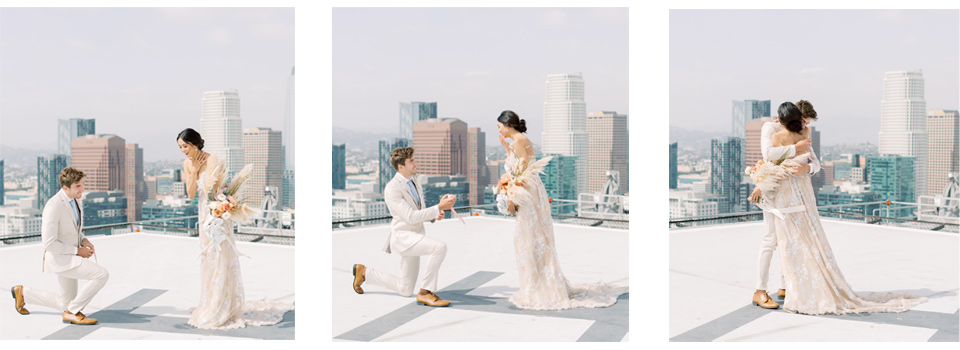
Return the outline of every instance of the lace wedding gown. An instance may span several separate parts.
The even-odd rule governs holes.
[[[926,297],[913,297],[901,294],[877,293],[862,295],[855,293],[845,279],[837,264],[819,217],[817,206],[809,173],[798,176],[785,176],[770,197],[770,204],[783,218],[776,217],[775,221],[779,255],[781,259],[781,269],[787,291],[783,309],[790,312],[815,315],[830,314],[889,312],[902,312],[926,301]],[[806,153],[784,161],[781,165],[806,164],[817,160],[813,153]]]
[[[582,307],[589,308],[608,307],[616,303],[618,296],[627,292],[627,288],[611,286],[603,282],[578,284],[571,283],[565,278],[560,266],[555,245],[551,211],[544,185],[538,175],[534,175],[524,184],[527,194],[517,196],[514,201],[519,207],[516,217],[514,244],[520,284],[519,290],[508,299],[518,308],[534,310],[558,310]],[[508,172],[513,173],[521,163],[514,152],[509,153],[505,166]]]
[[[239,252],[236,247],[232,220],[223,220],[222,225],[205,226],[209,216],[207,196],[202,185],[208,174],[204,173],[200,177],[197,196],[199,200],[199,239],[201,248],[200,257],[201,281],[200,286],[201,298],[198,306],[193,309],[188,324],[200,329],[227,329],[242,328],[248,325],[253,326],[273,325],[279,323],[286,312],[293,309],[293,305],[265,299],[245,302],[243,285],[239,261]],[[217,164],[212,156],[208,164]]]

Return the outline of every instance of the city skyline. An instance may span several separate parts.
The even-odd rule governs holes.
[[[811,100],[821,117],[814,125],[825,134],[825,145],[869,142],[878,145],[884,72],[921,69],[926,79],[927,110],[956,109],[960,99],[958,61],[960,57],[960,19],[956,10],[670,10],[670,125],[693,130],[730,130],[729,117],[731,100],[771,100],[771,114],[784,101]],[[805,25],[816,21],[817,26]]]
[[[200,129],[201,101],[204,91],[237,90],[242,99],[243,127],[265,127],[283,131],[286,110],[288,82],[294,63],[293,8],[3,8],[0,12],[0,63],[0,118],[3,144],[10,147],[57,151],[57,119],[83,118],[96,120],[98,134],[114,134],[141,146],[145,162],[183,158],[173,139],[182,128]],[[163,121],[164,128],[143,127],[150,120]],[[35,133],[22,132],[37,129]]]
[[[418,101],[437,103],[437,117],[456,118],[485,131],[487,145],[499,144],[495,130],[497,116],[504,110],[512,110],[529,123],[527,134],[533,143],[540,144],[543,121],[546,77],[551,74],[581,73],[588,93],[585,99],[587,111],[606,110],[628,115],[628,71],[627,8],[621,8],[358,8],[334,8],[333,16],[333,126],[358,131],[399,134],[397,104]]]

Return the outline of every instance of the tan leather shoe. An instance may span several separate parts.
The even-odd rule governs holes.
[[[785,298],[786,293],[785,289],[782,289],[782,288],[778,290],[777,295],[780,298]]]
[[[364,292],[361,286],[365,279],[365,266],[361,264],[355,264],[353,267],[353,276],[354,274],[353,288],[357,294],[363,294]]]
[[[64,311],[62,319],[64,323],[72,323],[78,325],[92,325],[97,323],[97,319],[89,318],[85,316],[81,311],[74,315],[66,311]]]
[[[23,296],[23,285],[18,285],[11,288],[11,292],[15,301],[15,305],[16,311],[22,315],[27,315],[31,312],[24,308],[25,302]]]
[[[777,309],[780,305],[772,300],[765,291],[761,293],[755,293],[752,300],[753,304],[767,309]]]
[[[430,292],[424,295],[418,294],[416,300],[418,304],[422,304],[430,306],[439,307],[444,307],[449,305],[450,303],[449,301],[443,300],[437,297],[434,293]]]

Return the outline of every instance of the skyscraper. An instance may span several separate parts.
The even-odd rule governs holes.
[[[128,198],[124,197],[124,192],[120,190],[108,191],[87,191],[85,190],[82,195],[83,215],[83,225],[86,227],[122,223],[127,220],[126,211]]]
[[[124,191],[125,187],[125,162],[126,158],[125,139],[115,135],[89,135],[72,140],[72,166],[86,174],[84,181],[85,190],[91,192]]]
[[[244,164],[242,133],[242,121],[240,115],[240,102],[237,91],[208,91],[203,94],[200,132],[205,142],[204,150],[218,155],[219,159],[225,162],[228,173],[231,176],[242,169]]]
[[[59,173],[68,166],[67,156],[62,154],[49,154],[47,155],[42,155],[38,157],[37,172],[38,176],[37,181],[37,203],[38,209],[42,211],[47,201],[55,195],[62,187],[59,182]]]
[[[295,68],[291,68],[291,73],[287,83],[286,104],[284,120],[283,138],[284,168],[282,178],[282,207],[291,208],[295,206],[295,119]]]
[[[58,119],[58,144],[57,153],[66,155],[67,162],[67,166],[70,166],[71,156],[72,140],[83,136],[96,134],[95,119],[88,119],[73,118],[69,119]]]
[[[468,155],[467,164],[467,180],[469,183],[469,205],[478,205],[483,204],[484,200],[483,190],[487,181],[486,176],[485,133],[478,127],[472,127],[468,129],[468,142],[467,151]]]
[[[412,140],[403,138],[390,139],[380,140],[378,146],[379,150],[378,159],[378,185],[377,183],[378,192],[382,194],[385,186],[395,176],[396,172],[390,161],[391,154],[394,149],[412,146]],[[416,158],[419,159],[419,155],[414,154]]]
[[[883,200],[897,201],[902,202],[913,202],[915,197],[915,174],[914,169],[916,160],[912,157],[905,157],[897,155],[868,155],[867,159],[870,187],[871,191],[879,194]]]
[[[139,221],[142,217],[142,206],[147,197],[147,190],[143,175],[143,149],[138,147],[136,143],[126,144],[125,161],[125,195],[127,198],[127,204],[126,215],[128,221]]]
[[[669,144],[669,189],[678,189],[678,170],[677,166],[678,160],[678,143],[674,142]]]
[[[927,195],[941,195],[947,183],[949,173],[955,173],[960,174],[960,118],[957,111],[939,110],[929,112],[926,121],[926,129],[928,137],[928,166]]]
[[[282,206],[285,208],[295,208],[295,170],[284,170],[283,174],[282,185]]]
[[[921,70],[913,71],[896,71],[886,72],[883,81],[883,94],[881,102],[881,126],[879,134],[879,154],[884,155],[897,155],[915,158],[915,164],[924,166],[915,166],[915,194],[927,193],[926,186],[927,178],[926,174],[927,154],[926,109],[924,97],[924,79]],[[910,198],[905,201],[912,202],[916,199]]]
[[[0,158],[0,206],[4,205],[5,203],[5,198],[4,200],[5,195],[4,182],[4,160]]]
[[[437,102],[415,102],[405,103],[401,102],[399,107],[400,121],[400,138],[413,139],[413,125],[419,122],[430,119],[437,119]]]
[[[458,119],[452,118],[431,119],[414,124],[413,145],[418,166],[418,174],[435,176],[466,175],[468,169],[467,165],[468,157],[467,147],[468,141],[468,128],[466,123]]]
[[[346,169],[345,156],[345,143],[340,145],[333,145],[332,157],[333,161],[332,172],[332,188],[341,190],[346,188],[346,174],[345,167]]]
[[[727,200],[718,202],[718,209],[720,213],[727,213],[734,212],[740,203],[740,184],[742,180],[743,162],[742,156],[743,144],[743,139],[736,137],[728,137],[724,138],[713,138],[711,141],[711,188],[714,194],[724,198]]]
[[[253,170],[244,190],[244,196],[248,204],[260,205],[267,191],[274,191],[278,207],[282,201],[282,183],[283,167],[282,144],[282,133],[268,128],[251,127],[244,129],[242,136],[242,142],[244,158],[243,164],[253,164]]]
[[[628,116],[608,111],[598,111],[587,114],[586,127],[588,138],[588,186],[585,191],[593,193],[601,191],[607,179],[606,173],[610,170],[619,171],[619,186],[621,193],[629,193],[629,149]]]
[[[732,116],[733,120],[732,127],[732,136],[743,139],[747,139],[746,127],[747,123],[753,120],[770,115],[770,100],[745,100],[741,101],[735,100],[732,103]]]
[[[752,166],[762,159],[761,142],[761,131],[763,124],[772,120],[772,118],[759,118],[748,121],[745,128],[746,135],[745,138],[745,155],[744,153],[745,162],[744,167],[748,166]]]
[[[568,200],[574,200],[578,199],[578,193],[584,191],[578,191],[577,187],[576,168],[576,158],[571,156],[565,156],[557,154],[543,154],[538,157],[538,160],[552,155],[553,159],[542,169],[543,173],[540,176],[545,188],[548,198]],[[577,209],[575,205],[563,205],[559,204],[551,204],[551,210],[553,215],[565,214],[573,212]]]
[[[814,153],[819,157],[822,155],[820,146],[821,142],[821,134],[819,130],[812,126],[809,126],[810,130],[811,142],[811,147]],[[826,172],[821,171],[811,177],[811,183],[815,196],[819,194],[819,190],[826,182]]]
[[[283,146],[284,170],[295,170],[295,84],[295,68],[291,68],[291,73],[288,78],[287,85],[284,120],[284,124],[282,132],[283,138]]]
[[[542,154],[557,154],[577,157],[575,164],[577,171],[577,189],[584,193],[588,187],[588,138],[586,130],[586,114],[584,96],[584,82],[581,74],[555,74],[547,76],[544,106],[544,115],[542,139]]]

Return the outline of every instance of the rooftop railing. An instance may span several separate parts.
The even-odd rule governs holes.
[[[563,214],[552,214],[555,222],[560,223],[596,227],[602,227],[627,230],[629,226],[629,214],[623,211],[606,216],[598,215],[589,211],[576,210],[572,208],[581,208],[590,206],[590,201],[562,200],[552,200],[551,208],[570,208],[571,213]],[[333,218],[332,223],[333,230],[337,230],[364,226],[385,225],[391,222],[393,216],[387,215],[356,217],[344,218]],[[496,203],[489,204],[454,207],[460,216],[479,216],[509,218],[515,217],[499,213]],[[449,219],[453,216],[451,212],[447,212],[444,218]]]
[[[183,227],[186,221],[198,221],[198,215],[137,221],[84,227],[82,231],[86,236],[107,235],[117,235],[138,232],[160,234],[184,237],[197,237],[199,232],[195,225],[191,227]],[[295,233],[293,220],[289,220],[289,225],[284,224],[279,227],[258,227],[256,221],[252,221],[251,224],[235,226],[234,234],[237,241],[256,242],[283,245],[295,245]],[[41,241],[41,232],[27,232],[0,236],[0,246],[36,242]]]
[[[819,206],[818,211],[820,216],[845,221],[887,226],[902,227],[945,232],[960,233],[960,218],[948,214],[957,212],[960,201],[953,199],[934,201],[928,200],[921,196],[918,203],[883,201],[833,205]],[[692,217],[671,218],[668,225],[671,229],[739,223],[763,220],[763,211],[758,211]],[[907,211],[920,214],[915,216],[896,216],[896,214]],[[871,214],[862,214],[869,211]]]

